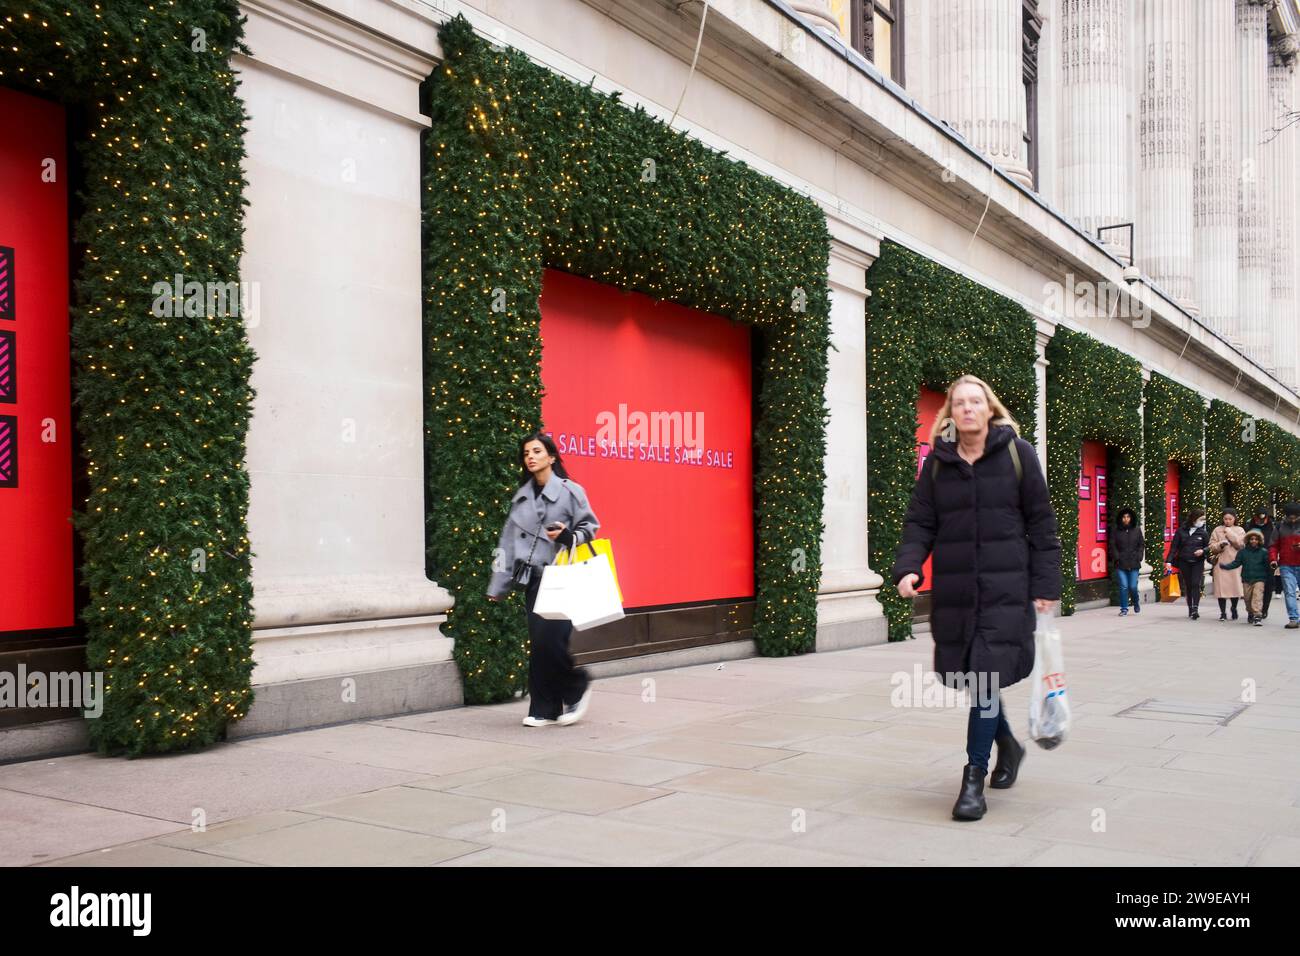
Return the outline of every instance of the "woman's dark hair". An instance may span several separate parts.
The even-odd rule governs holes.
[[[1197,508],[1188,512],[1186,519],[1184,523],[1184,528],[1188,529],[1192,528],[1197,520],[1205,516],[1206,513],[1203,509]]]
[[[1221,513],[1222,516],[1232,515],[1234,518],[1239,520],[1239,516],[1237,510],[1234,508],[1229,507],[1223,509]]]
[[[532,479],[532,474],[527,468],[524,462],[524,449],[530,442],[535,441],[542,443],[548,454],[555,458],[552,468],[554,474],[561,478],[570,478],[553,438],[547,433],[537,430],[524,437],[520,442],[518,449],[518,462],[520,469],[520,485],[525,484]]]
[[[1252,517],[1263,516],[1266,521],[1270,519],[1270,515],[1268,509],[1264,507],[1257,507],[1252,513]]]

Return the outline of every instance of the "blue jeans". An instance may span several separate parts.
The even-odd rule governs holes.
[[[973,703],[968,718],[968,735],[967,748],[968,762],[986,772],[995,738],[1012,735],[1011,729],[1006,717],[1000,694],[990,700]]]
[[[1129,610],[1129,594],[1132,593],[1135,606],[1139,603],[1138,592],[1138,585],[1139,569],[1130,570],[1116,569],[1115,573],[1118,582],[1121,610]]]
[[[1278,569],[1282,579],[1284,598],[1289,621],[1294,622],[1300,621],[1300,610],[1297,606],[1297,589],[1300,585],[1300,567],[1283,565]]]

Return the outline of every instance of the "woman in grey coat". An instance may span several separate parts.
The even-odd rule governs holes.
[[[488,599],[498,601],[510,590],[518,569],[527,568],[526,601],[530,647],[529,691],[530,709],[522,724],[532,727],[574,723],[585,714],[590,698],[590,679],[586,671],[577,667],[568,649],[572,626],[568,620],[547,620],[533,613],[544,567],[553,561],[559,549],[593,541],[599,523],[588,502],[584,489],[569,478],[552,437],[539,431],[527,436],[520,444],[521,485],[512,498],[510,511],[501,535],[498,555],[487,591]]]

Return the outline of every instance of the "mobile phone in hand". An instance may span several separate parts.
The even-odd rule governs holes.
[[[553,522],[546,526],[546,530],[551,531],[555,531],[562,530],[563,526],[561,522]]]

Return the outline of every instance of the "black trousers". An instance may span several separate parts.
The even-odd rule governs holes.
[[[1262,614],[1267,616],[1272,594],[1275,589],[1275,576],[1270,572],[1269,576],[1264,583]]]
[[[1198,609],[1203,587],[1204,561],[1185,562],[1179,561],[1178,566],[1181,586],[1189,609]]]
[[[526,592],[530,646],[529,693],[531,716],[544,719],[557,719],[565,706],[577,703],[585,692],[591,679],[584,669],[577,667],[569,651],[572,624],[566,620],[551,620],[540,617],[532,612],[542,577],[540,568],[536,568]]]

